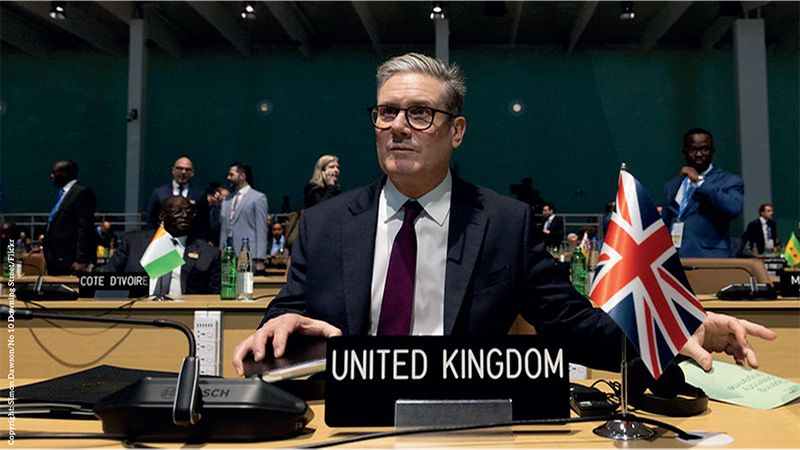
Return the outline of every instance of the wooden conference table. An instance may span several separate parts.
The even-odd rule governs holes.
[[[651,441],[617,442],[594,435],[592,431],[600,423],[580,423],[558,426],[516,426],[511,429],[479,430],[469,432],[430,434],[385,438],[346,445],[342,448],[440,447],[503,448],[517,447],[526,448],[542,447],[552,448],[688,448],[693,446],[677,440],[672,433],[659,431],[658,437]],[[721,433],[732,439],[725,447],[738,448],[800,448],[800,401],[789,405],[766,411],[745,408],[717,402],[710,402],[708,411],[700,416],[685,418],[669,418],[642,413],[641,416],[661,420],[687,431],[699,431]],[[195,445],[191,447],[295,447],[347,437],[359,433],[391,430],[387,428],[330,428],[324,422],[324,402],[311,402],[315,416],[302,435],[291,439],[255,443],[235,444],[230,443]],[[39,432],[50,433],[100,433],[102,429],[100,421],[16,418],[15,434]],[[13,446],[23,448],[121,448],[121,442],[99,439],[16,439]],[[163,447],[177,448],[188,446],[182,443],[146,443],[150,448]],[[7,387],[7,380],[2,380],[0,386]],[[24,380],[17,380],[17,386],[24,384]]]
[[[185,339],[174,330],[140,327],[131,328],[119,325],[79,322],[59,322],[36,319],[31,321],[17,321],[15,335],[17,356],[16,373],[17,378],[37,378],[59,376],[105,364],[149,370],[177,371],[179,363],[187,351]],[[279,292],[278,287],[256,289],[256,294],[266,297],[253,302],[222,301],[216,296],[187,296],[179,301],[169,302],[139,301],[135,302],[82,299],[75,301],[43,301],[37,303],[52,312],[62,312],[68,314],[110,315],[148,319],[173,319],[193,328],[195,311],[220,311],[222,315],[222,376],[235,377],[230,358],[235,346],[256,328],[268,303]],[[774,330],[779,336],[773,343],[754,339],[750,341],[758,354],[762,369],[770,373],[787,378],[800,378],[800,298],[765,301],[736,302],[715,300],[708,296],[700,296],[706,309],[727,314],[760,323]],[[27,307],[24,302],[17,300],[15,305],[18,309]],[[3,326],[2,338],[5,343],[7,332]],[[6,296],[0,303],[9,304]],[[723,360],[726,355],[716,355]]]

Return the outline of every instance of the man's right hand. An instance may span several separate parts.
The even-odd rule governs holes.
[[[243,375],[243,360],[248,353],[253,352],[255,362],[264,360],[267,342],[272,339],[273,354],[277,358],[282,357],[285,351],[286,343],[290,335],[295,334],[310,336],[332,337],[342,335],[341,330],[326,322],[309,318],[295,313],[287,313],[271,319],[255,332],[242,341],[235,349],[233,356],[233,364],[239,377]]]

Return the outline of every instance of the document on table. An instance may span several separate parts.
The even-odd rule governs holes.
[[[756,370],[737,365],[715,360],[711,372],[706,372],[692,361],[682,361],[680,366],[684,373],[687,383],[702,389],[711,399],[763,410],[774,408],[790,402],[800,397],[800,384]]]

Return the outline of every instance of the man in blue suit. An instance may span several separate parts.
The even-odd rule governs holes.
[[[544,248],[530,206],[461,180],[449,171],[452,152],[462,144],[467,122],[461,111],[466,85],[459,69],[423,55],[411,53],[388,60],[378,70],[377,105],[369,108],[375,132],[378,162],[385,176],[371,185],[346,192],[306,211],[301,218],[286,285],[270,304],[258,330],[238,345],[232,359],[238,374],[243,374],[242,359],[252,351],[257,362],[264,358],[268,341],[277,358],[283,355],[290,334],[325,336],[347,335],[461,335],[496,336],[506,334],[518,314],[534,325],[538,333],[560,341],[569,350],[573,362],[612,370],[618,367],[622,341],[620,330],[608,316],[575,291]],[[740,362],[758,365],[746,337],[747,333],[773,340],[775,334],[761,326],[727,316],[712,313],[682,351],[710,369],[710,351],[728,350]]]
[[[712,164],[713,156],[715,150],[711,133],[701,128],[694,128],[685,133],[683,141],[683,152],[686,164],[681,168],[679,176],[666,183],[662,217],[672,235],[673,242],[681,257],[732,257],[731,250],[729,228],[731,221],[740,214],[743,204],[744,186],[741,177],[722,170]]]
[[[165,199],[174,195],[181,196],[189,200],[198,215],[194,223],[194,235],[202,239],[208,239],[208,205],[204,191],[191,183],[194,173],[192,161],[185,155],[181,155],[174,163],[171,170],[172,181],[153,190],[148,203],[147,224],[146,229],[155,229],[159,228],[161,207]]]

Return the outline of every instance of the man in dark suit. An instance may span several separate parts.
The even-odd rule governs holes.
[[[95,194],[91,189],[80,184],[77,179],[79,169],[77,163],[71,160],[62,160],[54,164],[50,177],[54,185],[59,188],[56,200],[48,218],[48,225],[45,233],[44,252],[48,274],[53,275],[68,275],[85,270],[96,261],[96,241],[94,229],[94,215],[96,208]]]
[[[557,216],[555,208],[551,203],[544,203],[542,207],[542,213],[544,220],[542,228],[543,239],[546,247],[559,247],[564,239],[564,226],[563,219]]]
[[[158,294],[180,295],[185,294],[219,294],[220,284],[220,252],[205,240],[195,239],[192,233],[192,224],[196,215],[193,205],[183,196],[170,196],[163,202],[158,222],[163,221],[165,230],[177,240],[179,252],[183,253],[184,264],[170,273],[163,276],[165,291]],[[108,262],[104,269],[105,272],[146,272],[139,262],[157,230],[145,230],[129,233],[124,237],[123,242]],[[151,279],[151,294],[153,294],[156,280]]]
[[[208,214],[208,205],[204,191],[196,187],[191,183],[194,173],[192,161],[184,155],[176,159],[171,169],[172,179],[170,183],[160,186],[154,189],[148,202],[147,229],[157,229],[160,223],[159,218],[163,201],[168,197],[178,195],[187,198],[194,206],[196,214],[194,235],[204,239],[208,238],[209,231]]]
[[[461,145],[467,127],[461,112],[465,86],[460,70],[423,55],[411,53],[391,59],[378,68],[378,105],[370,109],[375,132],[378,161],[386,176],[371,185],[342,194],[306,211],[302,217],[286,285],[271,303],[258,330],[236,347],[232,363],[241,375],[243,358],[251,351],[258,362],[264,358],[268,340],[277,358],[284,354],[287,338],[294,333],[317,336],[430,334],[494,336],[506,334],[519,313],[536,327],[538,333],[562,341],[573,361],[609,369],[618,367],[622,339],[619,328],[602,312],[577,293],[538,240],[533,214],[528,205],[458,179],[448,171],[452,152]],[[739,361],[757,365],[755,355],[744,337],[749,333],[770,339],[776,336],[766,328],[727,316],[711,314],[682,351],[710,369],[712,361],[708,351],[730,350]]]
[[[759,254],[764,254],[766,249],[773,250],[778,244],[778,238],[776,222],[774,220],[774,206],[768,202],[760,206],[759,211],[759,217],[748,224],[745,231],[741,237],[743,253],[752,255]],[[754,251],[751,247],[755,247]]]
[[[686,132],[683,141],[683,153],[686,163],[680,170],[680,175],[665,184],[662,217],[672,236],[673,242],[681,257],[732,257],[729,230],[730,223],[742,211],[744,188],[742,179],[713,165],[712,161],[715,150],[711,133],[701,128],[695,128]]]

